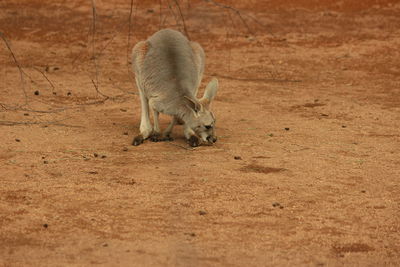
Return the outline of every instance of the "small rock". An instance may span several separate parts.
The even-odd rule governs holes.
[[[346,125],[342,125],[342,128],[346,128],[347,126]]]
[[[278,208],[283,209],[283,206],[279,203],[277,202],[273,202],[272,205],[273,207],[277,207]]]
[[[93,157],[98,157],[98,154],[96,153],[92,154],[95,156]]]
[[[57,93],[55,92],[51,93],[54,95],[57,95]]]
[[[15,139],[16,142],[20,142],[22,140],[18,139]]]
[[[153,9],[149,9],[148,8],[147,13],[154,13],[154,10]]]
[[[207,212],[202,210],[198,212],[200,216],[201,214],[202,216],[207,214]]]
[[[48,161],[44,160],[46,161],[43,161],[44,164],[48,164]]]
[[[128,135],[128,132],[124,132],[123,135]]]
[[[129,148],[125,147],[124,146],[123,151],[127,152],[125,151],[128,151],[128,149]]]
[[[101,158],[103,159],[107,157],[106,155],[102,155]]]
[[[366,193],[366,190],[361,190],[361,193]]]
[[[34,93],[34,95],[39,95],[40,94],[38,90],[37,89]]]
[[[126,109],[122,109],[121,107],[120,111],[125,112],[128,110]]]
[[[29,113],[25,113],[22,115],[26,116],[29,116]]]
[[[67,96],[70,96],[72,93],[71,92],[67,92]]]
[[[287,130],[285,131],[289,131],[291,129],[287,127],[283,129]]]
[[[53,66],[46,66],[45,71],[47,72],[51,72],[61,69],[59,67]]]
[[[241,160],[243,159],[239,156],[234,156],[234,159],[237,160]]]
[[[48,228],[48,224],[46,223],[44,224],[43,225],[44,228]]]
[[[98,174],[98,172],[96,171],[90,171],[87,173],[92,174]]]
[[[108,245],[109,244],[105,243],[101,246],[106,247],[108,247]]]
[[[184,233],[184,235],[189,235],[187,236],[195,237],[196,235],[196,234],[192,232],[190,233]]]

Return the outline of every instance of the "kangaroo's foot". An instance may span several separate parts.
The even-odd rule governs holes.
[[[144,138],[142,134],[140,134],[136,136],[133,140],[132,145],[137,146],[143,143],[145,139]]]
[[[162,141],[172,141],[174,140],[172,136],[171,137],[171,133],[163,133],[162,137]]]
[[[161,134],[157,132],[153,132],[150,136],[149,139],[153,142],[169,141],[173,141],[173,139],[168,132],[166,135],[165,133]]]
[[[152,132],[149,137],[150,141],[155,142],[163,141],[161,139],[161,136],[159,132]]]
[[[187,141],[188,143],[191,147],[195,147],[199,146],[201,142],[200,138],[195,135],[191,135]]]

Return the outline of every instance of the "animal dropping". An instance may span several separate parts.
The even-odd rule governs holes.
[[[144,140],[149,139],[154,142],[172,140],[171,133],[175,124],[183,123],[185,137],[190,146],[196,147],[201,144],[212,144],[216,142],[215,123],[215,116],[209,109],[218,89],[218,80],[214,77],[209,83],[202,98],[197,99],[198,88],[201,82],[205,64],[205,54],[202,48],[198,43],[190,41],[180,32],[169,29],[164,29],[157,32],[147,40],[137,43],[133,49],[132,56],[132,65],[141,101],[141,111],[140,134],[135,137],[132,144],[136,146],[142,144]],[[163,113],[172,117],[171,122],[162,133],[158,124],[159,113]],[[150,120],[150,111],[153,115],[153,126]]]

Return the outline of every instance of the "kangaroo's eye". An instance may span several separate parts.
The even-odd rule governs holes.
[[[212,127],[212,125],[205,125],[206,130],[207,129],[211,129]]]

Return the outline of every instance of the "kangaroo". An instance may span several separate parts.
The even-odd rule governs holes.
[[[214,77],[206,88],[202,99],[197,99],[197,94],[204,70],[205,62],[205,55],[201,46],[196,42],[189,41],[184,35],[177,31],[170,29],[164,29],[157,32],[145,41],[138,42],[134,47],[132,53],[132,64],[141,102],[141,111],[140,134],[135,137],[131,145],[141,145],[147,138],[155,142],[172,140],[171,133],[174,125],[181,121],[184,125],[184,135],[190,146],[195,147],[201,144],[214,144],[217,139],[215,132],[215,116],[210,110],[210,106],[218,90],[218,80]],[[158,119],[160,113],[172,116],[171,122],[161,135]],[[154,128],[150,123],[149,109],[153,112]]]

